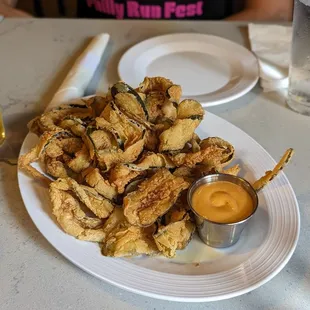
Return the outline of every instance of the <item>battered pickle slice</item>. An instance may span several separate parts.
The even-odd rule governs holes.
[[[93,115],[93,111],[84,104],[76,104],[74,105],[66,104],[47,112],[46,112],[32,120],[28,123],[28,127],[30,131],[40,136],[43,132],[48,131],[53,131],[62,129],[58,124],[67,117],[76,118],[82,119],[90,117]]]
[[[124,193],[126,187],[131,181],[135,179],[139,176],[143,174],[143,171],[139,171],[133,170],[122,164],[119,164],[110,170],[109,177],[109,183],[116,187],[118,194],[120,194]]]
[[[168,156],[164,154],[158,153],[147,152],[146,154],[143,154],[143,156],[139,163],[133,164],[128,164],[128,167],[135,170],[142,170],[140,171],[156,168],[166,168],[170,169],[175,168],[175,166],[173,162]]]
[[[186,143],[192,139],[195,130],[198,126],[200,124],[200,120],[184,119],[177,119],[172,126],[168,129],[162,132],[159,138],[160,139],[159,152],[179,151],[183,149]]]
[[[68,179],[59,179],[56,181],[51,183],[49,192],[53,210],[53,214],[55,215],[57,221],[65,232],[79,239],[96,242],[101,242],[105,235],[102,229],[103,223],[101,219],[87,215],[82,208],[82,203],[79,198],[84,195],[86,195],[85,191],[79,187],[78,183],[71,179],[67,178]]]
[[[168,79],[161,77],[145,77],[142,83],[141,82],[138,88],[138,91],[142,93],[148,94],[149,92],[156,91],[166,92],[170,87],[174,85],[172,81]],[[172,95],[172,92],[169,93]]]
[[[42,181],[45,183],[49,184],[51,180],[45,176],[31,165],[33,163],[42,159],[49,144],[53,142],[55,139],[66,138],[70,137],[71,133],[67,131],[60,129],[62,130],[48,131],[44,132],[40,137],[38,144],[34,147],[28,152],[19,157],[18,164],[19,168],[34,178]],[[53,150],[58,154],[62,154],[62,150],[57,146],[56,151],[54,147]]]
[[[202,162],[205,166],[207,166],[211,169],[220,170],[224,167],[231,163],[234,158],[235,152],[234,147],[228,142],[218,137],[210,137],[205,139],[200,142],[200,146],[201,150],[210,150],[209,155],[205,156]]]
[[[75,157],[70,161],[67,164],[70,169],[75,172],[78,173],[82,172],[85,169],[89,167],[92,161],[90,157],[89,152],[86,146],[87,145],[84,145],[81,150],[76,153],[75,152]]]
[[[159,252],[152,236],[156,228],[155,224],[149,227],[145,228],[133,226],[130,225],[124,216],[122,208],[115,208],[114,211],[104,225],[103,230],[105,235],[105,239],[102,246],[102,254],[106,256],[115,257],[128,257],[142,255],[153,255]]]
[[[116,200],[117,195],[117,191],[115,186],[113,185],[107,180],[102,176],[98,168],[90,169],[92,168],[88,169],[87,173],[85,177],[85,181],[101,195],[110,200]]]
[[[111,91],[112,96],[116,104],[124,113],[130,117],[137,117],[143,120],[147,120],[148,116],[148,112],[145,106],[145,104],[139,93],[132,88],[127,84],[123,82],[118,82],[112,86]]]
[[[133,120],[129,118],[112,102],[106,106],[100,117],[96,118],[96,123],[97,127],[101,128],[106,129],[112,132],[115,131],[122,141],[124,145],[125,150],[132,145],[142,138],[144,134],[144,128],[140,124]]]
[[[159,227],[156,233],[153,237],[158,248],[161,253],[165,256],[169,258],[173,258],[176,254],[176,250],[182,250],[188,245],[195,230],[195,225],[192,220],[189,214],[185,209],[181,208],[182,209],[177,208],[172,210],[171,214],[166,216],[169,221],[167,225],[163,225]]]
[[[143,135],[142,139],[141,139],[129,147],[124,151],[120,149],[109,149],[99,150],[97,154],[97,158],[99,165],[104,171],[108,171],[112,168],[118,164],[127,163],[131,163],[137,160],[144,147],[145,141]]]
[[[168,170],[163,168],[159,170],[151,177],[140,184],[138,190],[130,193],[125,197],[123,202],[124,208],[124,214],[130,224],[142,227],[151,225],[156,222],[157,219],[168,211],[174,204],[182,191],[188,188],[189,184],[181,177],[177,177],[171,174]]]
[[[168,98],[170,100],[175,103],[179,103],[180,100],[182,95],[182,90],[180,85],[171,85],[166,91],[166,95]]]
[[[200,103],[194,100],[190,99],[185,99],[187,100],[183,100],[178,106],[177,111],[178,115],[178,119],[184,119],[188,118],[193,119],[197,119],[202,120],[204,115],[204,111]]]

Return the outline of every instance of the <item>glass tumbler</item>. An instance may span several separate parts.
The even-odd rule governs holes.
[[[290,107],[297,112],[307,115],[310,115],[310,0],[294,0],[293,28],[293,32],[291,52],[291,62],[289,74],[289,85],[287,102]]]

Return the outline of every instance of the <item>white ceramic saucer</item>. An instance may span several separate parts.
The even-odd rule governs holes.
[[[183,97],[195,99],[200,102],[204,107],[208,107],[228,102],[237,98],[245,94],[253,88],[257,82],[258,78],[258,65],[256,57],[246,48],[228,40],[219,37],[203,34],[190,33],[186,34],[174,34],[155,37],[142,42],[132,47],[124,54],[119,63],[118,69],[119,75],[122,80],[127,81],[129,85],[138,86],[145,76],[163,76],[171,79],[174,83],[182,85],[183,93]]]

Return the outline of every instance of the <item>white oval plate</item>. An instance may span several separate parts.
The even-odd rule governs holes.
[[[188,33],[190,34],[174,34],[161,36],[152,38],[139,43],[128,50],[122,57],[118,66],[118,72],[121,79],[128,82],[128,84],[137,87],[143,80],[145,76],[164,76],[170,79],[177,84],[182,85],[183,96],[187,98],[189,97],[198,101],[205,107],[208,107],[228,102],[238,98],[251,90],[257,82],[259,76],[257,59],[249,50],[231,41],[219,37],[202,34]]]
[[[133,292],[148,296],[167,300],[196,302],[220,300],[243,294],[252,290],[265,283],[277,274],[285,265],[292,255],[298,240],[300,225],[299,212],[296,197],[290,184],[282,171],[275,180],[259,193],[260,204],[255,216],[246,228],[237,244],[230,248],[223,250],[212,249],[205,245],[195,236],[186,249],[178,253],[175,259],[141,257],[129,259],[115,259],[102,256],[98,245],[93,243],[79,241],[63,232],[52,215],[47,188],[19,171],[18,176],[20,191],[26,207],[35,225],[52,245],[69,260],[82,269],[95,276],[110,283]],[[202,137],[219,136],[229,141],[236,147],[236,158],[235,162],[240,164],[243,172],[241,176],[252,182],[274,167],[275,162],[261,146],[245,133],[233,125],[209,112],[196,132]],[[21,155],[29,150],[37,142],[37,137],[33,134],[28,134],[21,149]]]

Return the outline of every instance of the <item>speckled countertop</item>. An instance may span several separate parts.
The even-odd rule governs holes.
[[[17,184],[16,167],[0,161],[0,308],[5,310],[32,309],[209,309],[310,309],[310,303],[310,201],[310,118],[294,113],[286,107],[284,98],[279,94],[274,93],[264,94],[258,86],[239,100],[209,110],[241,128],[259,142],[273,157],[278,158],[287,147],[296,148],[296,155],[291,165],[286,169],[286,173],[297,195],[301,214],[301,232],[297,249],[287,266],[273,279],[263,286],[248,294],[228,300],[210,303],[186,304],[162,301],[136,295],[112,286],[89,275],[76,267],[59,254],[44,238],[35,227],[28,215],[22,201]],[[124,51],[135,43],[152,36],[174,32],[199,32],[218,35],[243,44],[247,45],[246,27],[241,24],[217,22],[158,22],[82,20],[5,19],[0,24],[0,100],[8,135],[8,142],[0,150],[0,158],[14,158],[18,153],[20,146],[27,131],[26,124],[32,117],[42,111],[63,79],[66,73],[91,36],[104,32],[111,33],[111,40],[101,67],[102,77],[99,83],[101,88],[106,89],[108,85],[117,80],[117,64]]]

